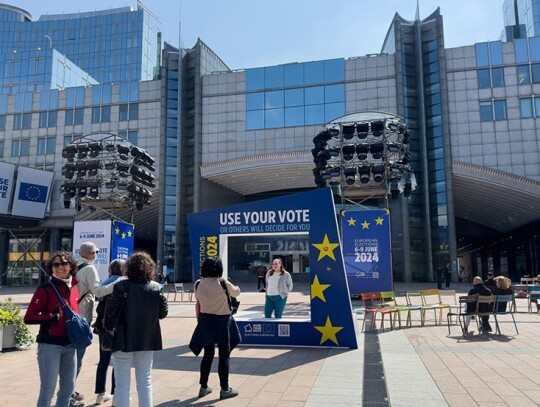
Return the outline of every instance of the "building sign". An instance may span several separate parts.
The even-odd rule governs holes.
[[[112,221],[111,251],[111,255],[110,257],[111,261],[117,259],[127,260],[128,257],[132,254],[134,245],[134,225],[129,223],[122,222],[117,220]]]
[[[18,167],[17,180],[13,200],[12,211],[12,215],[25,217],[36,218],[40,219],[44,218],[53,179],[53,173],[25,167]]]
[[[7,214],[8,212],[10,202],[13,189],[15,168],[15,165],[3,162],[0,162],[0,214]]]
[[[99,253],[94,263],[98,271],[98,275],[103,282],[108,276],[108,266],[111,259],[110,255],[111,251],[111,220],[101,220],[97,221],[75,221],[73,229],[73,252],[75,259],[80,258],[80,247],[82,243],[89,241],[95,243],[99,249]]]
[[[347,277],[351,295],[355,295],[366,292],[379,291],[389,291],[393,290],[390,242],[390,221],[389,212],[385,210],[355,210],[342,212],[341,221],[343,245],[343,252]]]
[[[243,339],[243,344],[252,344],[280,346],[315,346],[357,348],[353,315],[343,260],[332,195],[330,189],[324,188],[301,193],[203,212],[188,215],[189,231],[193,257],[193,269],[197,278],[200,273],[200,267],[207,257],[218,256],[222,258],[225,270],[227,270],[227,252],[228,238],[243,235],[298,234],[307,232],[310,270],[310,319],[287,318],[279,319],[242,317],[242,310],[236,317]]]

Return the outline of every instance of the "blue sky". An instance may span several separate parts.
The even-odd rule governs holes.
[[[393,16],[397,12],[405,19],[413,20],[415,16],[416,0],[247,0],[146,0],[142,3],[158,16],[165,39],[177,47],[180,16],[182,21],[181,31],[184,46],[190,48],[200,37],[232,69],[248,68],[294,62],[301,62],[342,57],[348,58],[379,52]],[[473,44],[479,42],[498,39],[503,28],[502,6],[503,0],[420,0],[420,17],[425,18],[440,5],[445,25],[445,44],[447,48]],[[136,7],[136,0],[95,0],[89,1],[65,0],[4,0],[3,2],[25,9],[37,20],[41,14],[71,13],[125,6]]]

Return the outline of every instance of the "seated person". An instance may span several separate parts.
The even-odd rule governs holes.
[[[492,288],[496,287],[496,283],[494,277],[494,273],[490,271],[487,275],[488,279],[484,281],[484,285],[488,288],[493,291]]]
[[[486,287],[481,277],[477,276],[473,278],[473,287],[468,293],[468,295],[472,295],[477,294],[480,296],[491,296],[492,294],[491,290]],[[493,331],[489,323],[489,315],[487,316],[482,316],[482,324],[481,331],[486,333]],[[464,335],[468,334],[468,326],[472,317],[467,315],[464,319],[464,326],[463,331]],[[481,304],[481,308],[479,308],[478,312],[488,312],[492,309],[492,304]],[[468,303],[467,306],[467,312],[474,312],[475,303]]]
[[[510,295],[514,294],[514,289],[511,280],[508,278],[503,276],[499,276],[494,279],[496,283],[495,290],[492,290],[493,294],[500,295]],[[505,312],[507,307],[507,303],[500,303],[498,307],[497,312]]]
[[[538,299],[538,298],[531,297],[531,303],[535,303],[536,304],[537,312],[540,312],[540,305]],[[540,274],[536,277],[534,285],[536,286],[540,285]]]

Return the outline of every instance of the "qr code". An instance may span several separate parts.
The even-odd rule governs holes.
[[[278,336],[281,337],[290,337],[290,325],[286,325],[278,324]]]

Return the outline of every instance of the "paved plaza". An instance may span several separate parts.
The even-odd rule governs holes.
[[[188,344],[195,325],[194,304],[185,296],[182,302],[179,295],[176,302],[170,302],[169,315],[162,323],[165,350],[155,353],[153,373],[154,406],[279,406],[283,407],[306,406],[409,406],[422,407],[453,406],[457,407],[478,406],[540,406],[540,348],[539,344],[540,314],[527,314],[527,300],[518,299],[518,336],[508,316],[502,318],[502,335],[473,335],[463,339],[458,325],[452,325],[450,337],[446,324],[434,326],[433,314],[429,315],[425,326],[420,326],[418,315],[414,315],[412,328],[360,333],[363,315],[359,301],[352,301],[357,323],[358,349],[240,347],[232,352],[230,384],[241,392],[237,398],[221,401],[217,390],[202,399],[197,398],[200,359],[191,353]],[[28,407],[36,404],[39,386],[35,344],[30,350],[0,352],[0,407]],[[95,405],[94,385],[96,365],[98,360],[98,346],[95,342],[87,351],[76,389],[86,395],[86,406]],[[309,308],[308,285],[298,285],[290,296],[285,316],[306,316]],[[262,311],[265,295],[255,291],[255,281],[252,287],[242,284],[241,309],[245,311]],[[34,289],[0,287],[0,301],[11,298],[25,308]],[[399,295],[410,289],[433,288],[432,284],[398,285],[394,288]],[[208,385],[218,390],[217,361]],[[138,405],[133,376],[132,383],[132,406]],[[31,326],[33,331],[37,332],[37,326]],[[460,292],[468,289],[462,286]]]

